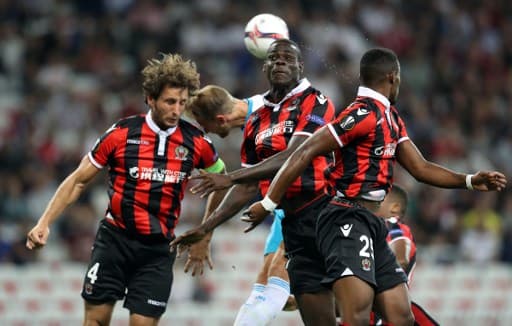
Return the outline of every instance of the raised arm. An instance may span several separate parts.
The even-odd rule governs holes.
[[[171,242],[171,250],[173,250],[179,245],[187,246],[197,242],[203,239],[217,227],[234,216],[237,213],[252,199],[257,195],[258,190],[257,183],[252,184],[242,184],[233,186],[228,192],[220,204],[206,220],[200,225],[184,233]]]
[[[88,157],[84,156],[80,164],[59,186],[36,225],[31,229],[27,235],[26,245],[28,249],[36,249],[45,245],[49,234],[49,227],[62,213],[68,206],[76,201],[85,188],[88,183],[98,174],[100,170],[92,164]]]
[[[396,257],[396,259],[399,264],[404,270],[404,271],[408,269],[407,268],[409,264],[409,257],[408,253],[410,249],[411,245],[410,243],[410,239],[406,238],[407,237],[403,237],[395,240],[388,244]]]
[[[324,127],[315,133],[296,149],[292,155],[290,156],[274,178],[265,197],[262,201],[255,203],[244,213],[243,221],[252,223],[244,232],[248,232],[258,225],[264,218],[271,211],[276,207],[288,188],[307,167],[315,157],[329,153],[339,147],[335,139],[327,127]]]
[[[192,192],[203,197],[214,191],[231,187],[235,184],[250,183],[258,182],[258,180],[272,177],[278,171],[297,148],[309,138],[303,135],[302,135],[296,135],[291,138],[286,149],[278,153],[259,163],[252,166],[236,170],[224,175],[204,173],[190,178],[193,179],[200,180],[199,184],[191,188]]]
[[[435,186],[445,188],[467,188],[482,191],[500,191],[505,188],[507,181],[505,175],[496,171],[480,171],[473,175],[469,174],[458,173],[439,165],[426,160],[412,141],[407,140],[398,144],[397,160],[416,180]]]

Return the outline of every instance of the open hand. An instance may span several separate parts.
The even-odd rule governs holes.
[[[178,248],[183,245],[184,247],[189,246],[195,243],[200,241],[205,238],[207,234],[204,229],[201,225],[187,231],[173,240],[170,244],[170,251],[172,252],[177,249],[179,254],[184,248]]]
[[[252,230],[261,223],[270,212],[264,209],[260,202],[255,202],[257,203],[252,204],[249,208],[242,213],[242,215],[241,220],[245,222],[251,223],[250,226],[245,229],[244,230],[245,233],[249,232]]]
[[[505,175],[499,172],[495,171],[478,171],[471,179],[472,185],[475,190],[484,191],[499,191],[503,190],[506,186],[507,182]]]
[[[225,189],[231,187],[233,183],[230,177],[225,174],[209,173],[202,170],[198,170],[200,174],[192,176],[188,179],[193,180],[199,180],[199,183],[191,188],[190,191],[195,194],[199,194],[201,198],[202,198],[217,190]]]
[[[213,263],[211,259],[210,252],[210,237],[206,237],[201,240],[193,244],[189,245],[179,245],[178,250],[177,257],[180,257],[182,252],[185,250],[188,250],[188,257],[184,267],[184,271],[186,274],[190,270],[192,271],[191,276],[199,275],[203,275],[204,269],[204,264],[205,260],[211,271],[213,268]]]

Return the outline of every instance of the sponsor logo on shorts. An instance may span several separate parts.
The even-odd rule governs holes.
[[[367,258],[363,258],[361,262],[362,268],[365,271],[370,271],[371,269],[371,260]]]
[[[166,306],[166,302],[154,300],[152,299],[148,299],[147,302],[148,304],[161,307],[165,307]]]

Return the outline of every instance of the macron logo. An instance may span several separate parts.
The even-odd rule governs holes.
[[[353,226],[353,224],[346,224],[342,226],[340,226],[340,229],[342,233],[345,237],[348,237]]]
[[[322,105],[327,101],[327,98],[325,96],[321,94],[322,95],[317,95],[316,97],[319,103]]]
[[[359,116],[365,115],[369,113],[370,112],[366,109],[362,108],[358,108],[357,112],[355,113]]]

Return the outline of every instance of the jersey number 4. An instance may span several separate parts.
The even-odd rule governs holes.
[[[91,267],[87,273],[87,277],[90,279],[90,283],[93,284],[94,284],[98,277],[97,276],[98,271],[99,269],[100,263],[98,262]]]

